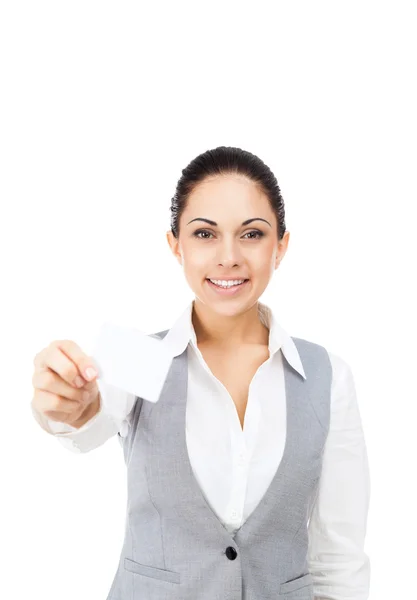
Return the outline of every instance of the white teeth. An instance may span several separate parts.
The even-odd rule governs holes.
[[[227,288],[242,284],[245,280],[235,280],[231,281],[219,280],[214,280],[210,279],[211,282],[220,287]]]

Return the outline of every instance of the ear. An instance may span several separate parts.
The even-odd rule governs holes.
[[[173,254],[178,261],[181,266],[182,264],[182,256],[180,250],[179,242],[177,238],[175,238],[171,230],[170,230],[166,232],[166,237],[171,250]]]
[[[286,231],[283,237],[280,241],[278,245],[278,250],[276,255],[275,264],[275,269],[277,269],[278,268],[286,253],[288,246],[290,236],[290,232]]]

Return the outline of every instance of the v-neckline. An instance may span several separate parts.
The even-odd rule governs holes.
[[[188,382],[188,359],[186,349],[182,354],[175,357],[172,366],[172,372],[170,376],[175,383],[176,387],[176,407],[181,411],[179,416],[181,423],[179,437],[177,441],[179,453],[178,459],[182,470],[180,477],[183,481],[188,481],[194,493],[194,498],[205,505],[213,517],[217,525],[221,527],[222,533],[226,532],[230,536],[231,534],[207,501],[201,488],[194,474],[189,456],[186,438],[186,413]],[[267,489],[255,509],[232,535],[235,536],[245,528],[247,528],[257,511],[262,510],[263,506],[267,502],[274,489],[278,484],[283,475],[289,459],[290,450],[290,446],[292,438],[291,431],[291,422],[289,408],[288,377],[295,374],[289,372],[284,363],[284,371],[286,394],[286,436],[284,448],[281,460],[273,477]],[[190,489],[187,485],[187,494],[189,494]]]

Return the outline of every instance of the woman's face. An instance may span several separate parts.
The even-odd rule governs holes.
[[[288,246],[289,232],[278,242],[276,217],[270,206],[267,196],[259,190],[251,180],[238,174],[229,174],[207,178],[197,186],[189,197],[186,207],[180,219],[178,240],[174,237],[171,231],[167,231],[167,238],[173,253],[183,268],[186,279],[197,299],[217,313],[231,315],[252,307],[264,291],[283,257]],[[207,280],[210,279],[218,280],[231,279],[235,280],[248,279],[244,284],[231,290],[221,291]],[[248,219],[257,219],[252,222],[244,224]],[[201,219],[211,220],[211,224]]]

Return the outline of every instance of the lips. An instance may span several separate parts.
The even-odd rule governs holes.
[[[232,279],[214,278],[205,278],[208,280],[223,281],[229,282],[230,281],[239,281],[243,280],[244,282],[249,280],[248,278],[236,277]]]
[[[233,296],[239,293],[246,288],[246,284],[248,283],[249,279],[243,279],[243,283],[236,285],[228,287],[223,288],[211,282],[209,278],[207,278],[206,281],[208,285],[213,291],[222,296]]]

